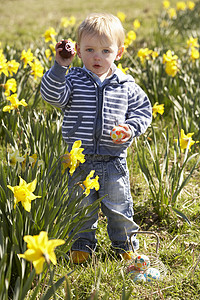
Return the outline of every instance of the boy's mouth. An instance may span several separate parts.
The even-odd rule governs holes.
[[[99,68],[102,67],[98,64],[94,64],[93,67],[95,68]]]

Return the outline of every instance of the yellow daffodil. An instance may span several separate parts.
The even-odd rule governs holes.
[[[173,77],[177,74],[178,70],[178,57],[177,55],[173,55],[171,50],[168,50],[163,56],[163,64],[167,64],[165,66],[165,70],[167,74]]]
[[[142,48],[138,51],[137,55],[140,59],[141,63],[144,64],[145,62],[145,60],[154,59],[158,56],[158,53],[156,51],[150,50],[147,48]]]
[[[165,70],[168,75],[173,77],[177,74],[178,70],[178,67],[176,61],[170,61],[166,63]]]
[[[177,17],[176,9],[174,8],[169,8],[167,12],[170,19],[173,19]]]
[[[194,10],[195,6],[195,2],[191,1],[187,1],[187,3],[186,4],[188,9],[190,10]]]
[[[22,162],[26,159],[24,157],[20,156],[19,151],[20,150],[15,150],[13,153],[9,154],[9,162],[12,167],[13,167],[15,166],[17,162]]]
[[[76,18],[74,16],[70,16],[69,20],[69,24],[70,26],[74,26],[76,22]]]
[[[3,112],[9,112],[9,113],[11,112],[9,111],[19,108],[17,107],[21,105],[25,107],[28,105],[25,100],[25,99],[20,100],[17,98],[17,94],[16,93],[14,94],[10,95],[12,96],[7,97],[7,101],[8,99],[11,103],[11,105],[4,106],[3,108]]]
[[[163,6],[164,9],[168,9],[170,6],[170,1],[164,1],[162,2]]]
[[[194,133],[188,133],[187,135],[185,134],[183,129],[181,129],[181,136],[179,141],[181,150],[183,153],[184,151],[188,146],[191,152],[191,146],[195,144],[195,143],[199,143],[199,141],[196,141],[192,140],[192,137]],[[175,139],[176,142],[178,142],[178,139]]]
[[[187,41],[187,47],[189,48],[194,47],[198,48],[199,46],[198,42],[198,38],[196,38],[190,37]]]
[[[9,78],[3,86],[5,90],[4,94],[5,94],[6,97],[10,96],[10,92],[11,90],[14,94],[16,92],[17,88],[17,84],[15,79],[13,78],[10,79]]]
[[[141,25],[139,20],[137,19],[135,19],[133,23],[133,26],[136,31],[138,28],[140,28]]]
[[[84,193],[87,197],[90,193],[90,190],[95,188],[96,191],[98,191],[100,187],[98,182],[99,176],[94,177],[96,178],[91,179],[91,176],[92,178],[95,172],[95,170],[91,170],[91,171],[88,176],[87,176],[85,181],[83,181],[83,183],[86,189],[85,189]]]
[[[37,153],[35,153],[29,157],[31,159],[30,164],[31,162],[32,167],[34,167],[36,162],[38,158]]]
[[[34,78],[36,81],[37,77],[41,78],[43,76],[44,68],[41,64],[39,60],[38,59],[34,59],[34,60],[35,61],[30,63],[31,69],[31,74],[34,75]]]
[[[158,57],[158,52],[156,51],[152,51],[151,54],[152,59],[156,59],[154,58]]]
[[[187,7],[185,2],[183,1],[179,1],[176,3],[176,7],[177,11],[182,11],[186,10]]]
[[[124,44],[125,48],[125,51],[127,51],[127,48],[131,45],[133,41],[129,39],[126,37],[125,38]]]
[[[80,148],[82,143],[81,140],[77,140],[79,141],[75,141],[70,152],[65,153],[65,154],[63,157],[63,165],[64,169],[69,168],[70,168],[69,172],[71,176],[72,176],[75,170],[79,165],[80,163],[84,163],[85,161],[85,155],[81,152],[85,149],[84,148]]]
[[[49,44],[49,49],[46,49],[45,51],[45,55],[49,60],[50,62],[52,59],[52,57],[56,55],[56,50],[55,49],[56,41],[55,43],[53,42]]]
[[[69,19],[65,17],[62,17],[61,19],[60,26],[66,28],[69,26]]]
[[[49,43],[49,47],[55,56],[56,53],[55,46],[55,44],[53,42],[50,44]]]
[[[199,59],[200,55],[199,54],[199,50],[194,47],[191,47],[190,59],[191,57],[192,61],[196,61],[195,60]]]
[[[140,48],[137,54],[138,58],[139,57],[142,64],[146,61],[145,60],[150,58],[150,53],[151,55],[152,50],[150,50],[147,48]]]
[[[127,32],[127,38],[132,41],[136,40],[136,33],[132,30],[131,30]]]
[[[50,28],[46,30],[43,36],[44,36],[46,44],[47,43],[50,41],[54,41],[55,40],[55,36],[58,34],[53,27],[50,27]]]
[[[4,55],[3,52],[2,48],[1,50],[0,48],[0,76],[2,72],[3,73],[4,73],[5,76],[8,76],[8,71],[7,60]]]
[[[119,11],[118,13],[117,11],[117,16],[121,22],[124,22],[126,18],[126,17],[125,13]]]
[[[157,112],[158,113],[162,115],[164,112],[164,104],[160,104],[159,106],[158,102],[156,102],[153,107],[152,109],[152,113],[154,118],[157,116]]]
[[[38,160],[38,156],[37,153],[32,154],[34,155],[29,155],[29,151],[28,149],[23,157],[24,159],[22,163],[22,170],[25,171],[26,166],[26,162],[28,158],[29,163],[33,169],[33,167],[34,167],[37,161],[38,161],[37,167],[38,165],[38,167],[42,165],[43,165],[43,161],[42,160]]]
[[[28,67],[27,66],[27,64],[29,64],[33,61],[34,57],[33,52],[32,54],[30,47],[27,51],[27,52],[24,50],[22,51],[21,56],[21,60],[22,60],[24,64],[24,68]]]
[[[197,59],[199,59],[199,49],[198,51],[199,47],[198,38],[196,38],[190,37],[187,41],[187,47],[189,48],[190,56],[191,60],[194,61]]]
[[[51,57],[52,53],[50,49],[46,49],[45,51],[45,55],[47,58],[47,60],[48,58],[50,62],[52,59],[52,55]]]
[[[9,72],[12,77],[14,72],[15,75],[16,74],[18,70],[20,64],[14,60],[10,60],[12,61],[8,61],[7,64],[8,68],[8,72]]]
[[[131,31],[127,32],[125,39],[124,45],[125,47],[126,50],[133,42],[134,41],[136,40],[136,34],[133,30],[129,30]]]
[[[165,53],[167,54],[163,54],[163,63],[174,61],[175,61],[179,58],[178,57],[177,55],[173,55],[171,50],[169,50]]]
[[[27,244],[27,249],[24,254],[19,254],[19,257],[22,258],[26,259],[28,261],[32,262],[37,274],[38,274],[42,273],[43,269],[44,262],[50,263],[50,260],[55,266],[57,262],[56,257],[54,251],[57,246],[64,245],[65,241],[61,239],[56,239],[48,240],[48,236],[47,232],[43,231],[42,231],[37,235],[32,236],[30,235],[24,236],[24,240]]]
[[[15,186],[13,187],[9,185],[7,186],[14,194],[14,208],[15,208],[17,203],[21,202],[22,204],[22,205],[26,211],[30,212],[31,208],[31,201],[36,199],[37,198],[41,198],[41,196],[35,196],[33,193],[36,187],[37,179],[36,179],[30,183],[27,184],[25,180],[23,180],[20,176],[20,181],[18,186]]]
[[[67,18],[65,17],[61,18],[61,24],[60,22],[61,27],[67,28],[69,26],[74,26],[76,22],[76,18],[73,16],[69,17],[71,18]]]
[[[123,68],[121,63],[119,63],[117,67],[125,74],[127,73],[125,72],[127,72],[129,68],[128,67],[124,68]]]

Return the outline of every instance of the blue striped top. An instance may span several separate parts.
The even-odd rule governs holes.
[[[81,140],[85,154],[95,154],[117,156],[121,157],[126,156],[127,148],[132,142],[133,138],[144,133],[151,122],[152,118],[152,108],[149,99],[142,89],[136,83],[132,76],[126,75],[116,67],[111,77],[105,79],[100,86],[93,76],[83,68],[77,67],[71,67],[66,75],[67,69],[55,62],[52,68],[45,73],[42,79],[41,92],[43,99],[52,105],[61,108],[64,114],[62,128],[62,134],[70,149],[72,145],[76,140]],[[132,138],[126,143],[118,145],[114,144],[110,136],[110,132],[114,126],[123,123],[128,124],[132,131]]]

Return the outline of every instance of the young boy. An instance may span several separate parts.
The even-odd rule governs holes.
[[[109,14],[91,14],[80,25],[78,31],[78,38],[76,46],[77,54],[83,63],[83,68],[77,67],[70,68],[66,76],[67,69],[74,57],[68,59],[62,58],[59,53],[62,49],[58,48],[61,42],[56,45],[56,56],[54,66],[43,76],[41,88],[42,97],[47,102],[60,108],[64,111],[62,130],[63,137],[69,146],[69,151],[75,140],[82,140],[86,162],[78,167],[76,173],[80,174],[77,180],[84,180],[91,170],[95,170],[95,175],[99,176],[100,189],[97,193],[94,189],[84,200],[89,204],[100,197],[105,196],[101,203],[101,209],[107,218],[107,226],[108,234],[114,248],[126,259],[130,259],[132,254],[129,237],[132,232],[138,230],[138,226],[133,220],[133,203],[130,190],[129,177],[126,161],[127,149],[131,144],[134,138],[144,133],[151,122],[152,116],[151,104],[143,90],[138,86],[130,75],[126,75],[115,66],[114,62],[120,59],[124,51],[124,30],[118,18]],[[87,232],[78,233],[72,248],[72,258],[75,263],[81,263],[87,259],[96,246],[95,228],[97,228],[98,212],[95,212],[81,230],[92,229]],[[110,136],[110,132],[115,125],[120,125],[124,136],[120,142],[114,142]],[[138,241],[134,236],[133,243],[134,247],[138,250]]]

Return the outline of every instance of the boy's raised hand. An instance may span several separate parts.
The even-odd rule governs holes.
[[[65,58],[60,55],[60,52],[63,51],[63,48],[59,46],[61,46],[63,42],[63,40],[62,40],[56,44],[55,48],[56,52],[56,56],[55,58],[56,62],[62,66],[67,67],[70,65],[75,55],[75,52],[72,54],[71,55],[69,58]]]

